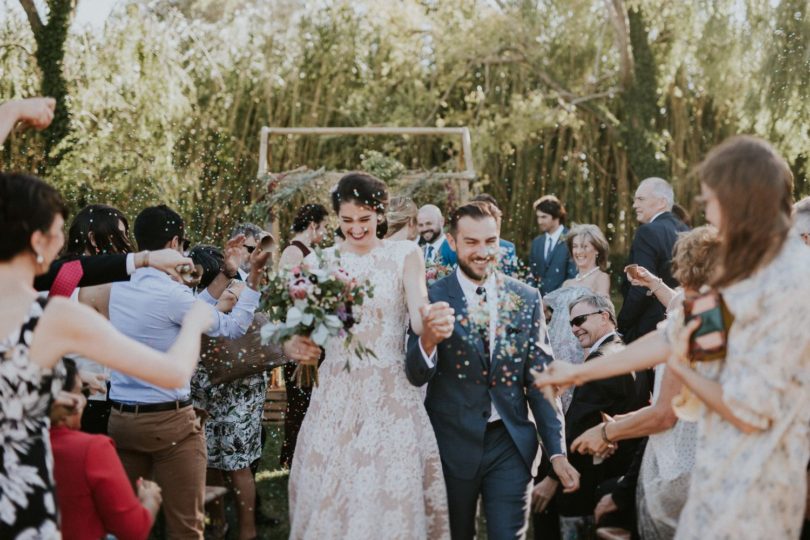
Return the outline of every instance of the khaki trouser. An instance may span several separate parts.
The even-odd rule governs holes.
[[[153,479],[162,488],[163,510],[166,520],[168,537],[172,539],[202,539],[204,527],[204,502],[207,455],[204,434],[200,422],[191,406],[176,410],[145,413],[123,412],[113,409],[110,416],[108,427],[109,436],[115,441],[118,453],[131,482],[135,485],[138,478]]]

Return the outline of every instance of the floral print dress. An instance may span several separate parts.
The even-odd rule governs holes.
[[[720,291],[735,319],[729,331],[726,359],[722,361],[719,377],[725,403],[738,418],[759,429],[747,434],[704,407],[698,422],[696,458],[687,500],[677,527],[676,539],[746,540],[799,538],[805,508],[806,472],[810,451],[810,337],[807,324],[810,319],[810,281],[806,272],[810,265],[810,249],[797,238],[790,236],[775,259],[750,277]]]
[[[54,369],[44,369],[29,361],[29,351],[35,327],[43,312],[45,301],[38,299],[32,304],[26,319],[22,325],[0,341],[0,456],[0,539],[44,539],[59,538],[57,509],[54,495],[53,464],[49,435],[49,408],[53,397],[63,388],[64,369],[60,361]]]

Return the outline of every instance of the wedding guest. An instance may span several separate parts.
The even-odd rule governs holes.
[[[212,381],[211,372],[201,363],[191,382],[191,391],[195,407],[205,411],[207,416],[204,426],[208,458],[207,485],[230,485],[235,498],[239,524],[239,539],[256,538],[256,514],[257,504],[255,482],[251,465],[261,457],[262,450],[261,429],[268,379],[266,370],[229,381],[216,383]],[[245,282],[233,280],[219,298],[215,307],[223,313],[230,313],[244,290]],[[224,507],[220,499],[209,505],[210,525],[215,534],[222,531],[226,525]],[[205,352],[216,355],[217,361],[234,366],[240,361],[235,357],[233,349],[218,346],[212,350],[209,346]],[[270,343],[265,350],[268,357],[278,359],[278,365],[283,361],[282,348]],[[207,272],[198,285],[202,289],[206,289],[219,272]],[[290,342],[286,342],[283,350],[291,357],[300,357]],[[224,262],[224,257],[220,251],[214,258]],[[308,344],[317,356],[320,352],[314,345]],[[258,332],[258,328],[252,325],[248,332]],[[248,350],[241,349],[238,354],[251,354]]]
[[[117,209],[106,205],[96,204],[86,206],[74,218],[68,231],[68,237],[64,256],[70,259],[107,253],[129,253],[134,251],[128,237],[129,229],[128,219]],[[110,374],[109,369],[89,360],[78,357],[74,359],[84,380],[94,376],[97,381],[88,397],[87,405],[81,417],[82,431],[89,433],[106,434],[110,410],[106,384]],[[89,287],[77,287],[71,295],[71,299],[90,306],[106,318],[109,318],[109,293],[112,285],[108,283]]]
[[[670,184],[661,178],[651,177],[642,181],[636,191],[633,206],[640,225],[635,234],[627,264],[641,266],[662,279],[668,286],[673,287],[677,285],[671,274],[670,265],[672,250],[678,232],[689,230],[687,226],[673,215],[671,211],[674,203],[674,193]],[[633,286],[626,280],[622,283],[623,304],[618,316],[619,330],[626,342],[629,343],[655,329],[657,324],[665,318],[665,311],[662,305],[648,296],[643,288]]]
[[[531,272],[539,290],[543,296],[559,288],[568,279],[576,276],[577,271],[567,246],[563,240],[568,233],[565,223],[567,218],[567,213],[564,206],[558,198],[552,195],[546,195],[535,201],[533,205],[539,230],[541,234],[532,241],[529,259]]]
[[[311,204],[300,208],[294,221],[292,228],[295,233],[290,243],[283,251],[279,264],[280,269],[290,269],[300,264],[312,251],[313,247],[322,241],[325,233],[328,214],[326,208],[318,204]],[[312,387],[299,385],[295,376],[298,364],[290,362],[283,367],[287,403],[284,420],[284,437],[279,458],[280,466],[289,468],[292,463],[298,434],[310,402]]]
[[[58,297],[42,300],[33,288],[34,277],[47,269],[64,245],[63,225],[67,214],[66,205],[56,190],[38,178],[21,174],[0,173],[0,242],[0,295],[3,299],[0,318],[0,361],[3,367],[0,377],[0,434],[4,442],[0,450],[0,498],[6,501],[0,516],[0,538],[56,537],[59,533],[48,434],[48,409],[52,399],[63,399],[60,394],[64,378],[64,365],[58,361],[67,354],[75,353],[148,382],[166,387],[176,386],[190,377],[199,356],[200,333],[212,324],[207,306],[196,304],[188,311],[174,342],[166,352],[157,351],[121,335],[101,316],[86,306]]]
[[[324,206],[319,204],[306,204],[299,209],[293,221],[291,228],[293,235],[288,246],[282,251],[279,263],[279,268],[288,269],[299,265],[310,252],[323,241],[327,232],[327,223],[328,212]]]
[[[543,299],[546,309],[552,312],[549,324],[549,338],[556,358],[573,363],[582,363],[585,357],[583,348],[571,328],[570,322],[569,306],[582,298],[597,293],[609,298],[610,286],[610,278],[606,272],[608,259],[609,245],[601,230],[595,225],[574,225],[564,238],[568,250],[577,268],[576,276],[565,281],[561,287],[546,294]],[[564,410],[567,410],[573,393],[568,391],[561,395]]]
[[[602,423],[588,430],[573,442],[572,451],[591,454],[598,456],[610,451],[614,443],[630,438],[650,436],[639,463],[640,473],[625,475],[615,490],[605,495],[600,504],[602,512],[628,512],[635,504],[639,534],[646,540],[652,540],[672,538],[687,495],[695,454],[697,424],[684,418],[678,419],[672,406],[673,399],[681,392],[682,384],[662,363],[655,367],[655,382],[652,405]],[[672,264],[672,275],[683,287],[671,297],[657,294],[657,298],[671,311],[679,309],[684,293],[695,294],[710,281],[717,268],[720,240],[714,226],[702,226],[679,235],[674,248]],[[655,284],[655,277],[641,281],[634,279],[634,285]],[[636,478],[639,482],[628,483],[626,478]]]
[[[32,98],[5,101],[0,105],[0,146],[4,143],[6,139],[19,121],[38,130],[46,129],[49,126],[53,119],[56,102],[53,98],[47,97],[36,97]]]
[[[591,456],[572,452],[572,443],[586,430],[602,423],[603,415],[613,416],[628,413],[648,404],[649,388],[644,386],[647,382],[631,373],[588,383],[576,388],[569,407],[565,414],[566,438],[571,465],[580,473],[580,489],[572,493],[557,492],[562,538],[591,537],[595,533],[593,514],[597,501],[597,486],[606,480],[623,475],[628,468],[640,442],[639,438],[627,439],[616,445],[610,456],[605,456],[601,463],[596,464]],[[622,350],[625,346],[616,331],[616,318],[614,306],[608,297],[593,293],[572,303],[570,307],[570,325],[586,354],[586,362]],[[553,479],[543,481],[557,485]]]
[[[418,223],[418,209],[413,200],[407,197],[392,197],[387,210],[387,215],[388,229],[386,238],[393,240],[407,240],[414,241],[419,238]]]
[[[57,501],[60,509],[62,536],[63,540],[96,540],[110,534],[121,540],[146,540],[161,504],[161,489],[153,482],[143,479],[139,481],[136,496],[116,453],[113,441],[105,436],[80,432],[82,407],[74,407],[71,411],[57,405],[51,408],[50,440],[54,459],[54,477],[57,488]],[[65,360],[65,392],[80,393],[82,384],[76,366],[71,360]]]
[[[648,335],[619,353],[575,367],[554,362],[537,379],[537,385],[575,384],[667,361],[667,368],[704,404],[698,413],[698,432],[695,465],[686,502],[678,524],[676,539],[707,538],[798,538],[802,524],[809,446],[806,427],[810,421],[809,390],[810,337],[802,324],[786,324],[785,320],[806,321],[810,316],[810,285],[805,276],[810,263],[810,250],[802,249],[801,239],[790,234],[792,179],[790,168],[768,143],[754,137],[734,136],[712,150],[696,170],[707,221],[717,227],[720,235],[719,271],[712,276],[711,285],[718,290],[733,318],[718,378],[708,378],[687,366],[686,359],[691,335],[701,322],[696,318],[684,326],[678,316],[672,317],[666,328]]]
[[[441,211],[436,205],[428,204],[420,208],[417,215],[417,224],[420,240],[420,244],[423,248],[425,262],[429,264],[441,261],[441,257],[443,252],[449,249],[446,245],[446,238],[443,231],[444,221]]]
[[[169,537],[201,537],[203,530],[203,504],[206,464],[206,446],[201,424],[191,405],[189,385],[190,377],[169,391],[118,372],[113,372],[109,397],[113,404],[108,426],[109,435],[115,440],[121,460],[132,482],[141,477],[154,477],[165,494],[164,512]],[[110,297],[110,321],[121,332],[140,342],[163,351],[177,338],[178,324],[195,300],[192,290],[162,273],[149,269],[140,269],[129,282],[114,283]],[[247,287],[230,315],[208,308],[216,321],[206,333],[211,336],[239,337],[243,335],[252,321],[259,297],[257,290],[269,254],[257,248],[251,256],[251,271],[247,279]],[[147,249],[182,249],[185,228],[183,219],[166,205],[145,208],[135,219],[134,234],[139,247]],[[212,291],[236,276],[245,237],[239,236],[228,244],[225,275],[208,286]],[[211,295],[202,294],[201,298],[207,301],[222,294],[219,290]]]
[[[265,233],[261,228],[252,223],[242,223],[235,226],[231,232],[229,239],[233,239],[244,235],[244,241],[241,246],[240,251],[241,254],[236,277],[245,282],[250,271],[250,262],[251,256],[261,239]]]
[[[793,205],[793,217],[794,221],[793,226],[793,230],[802,240],[806,245],[810,246],[810,197],[806,197]]]

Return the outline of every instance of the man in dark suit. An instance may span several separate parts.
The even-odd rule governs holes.
[[[678,285],[671,274],[671,262],[673,247],[679,232],[688,231],[688,227],[671,213],[674,202],[674,193],[669,183],[661,178],[646,178],[636,190],[633,207],[641,224],[635,234],[627,264],[633,264],[643,267],[663,281],[667,285],[674,288]],[[627,344],[655,329],[658,323],[665,318],[665,307],[651,295],[646,287],[632,286],[626,276],[622,284],[624,301],[618,317],[618,329]]]
[[[529,261],[532,275],[543,296],[557,289],[568,279],[575,277],[577,273],[576,265],[570,255],[565,240],[568,230],[565,226],[567,214],[565,208],[558,198],[552,195],[540,197],[533,205],[541,234],[533,239],[531,246]]]
[[[602,380],[596,380],[575,388],[571,403],[565,415],[566,427],[566,443],[571,450],[570,461],[581,474],[580,490],[573,493],[558,493],[558,507],[563,538],[569,538],[572,531],[577,531],[577,536],[587,537],[594,527],[593,515],[597,500],[597,486],[605,480],[621,476],[626,472],[633,458],[640,439],[627,440],[611,445],[616,451],[599,463],[592,455],[576,453],[570,446],[576,438],[590,428],[603,422],[603,413],[610,417],[634,411],[648,404],[649,389],[646,378],[640,378],[631,373]],[[595,358],[615,353],[625,347],[616,330],[616,317],[612,301],[600,295],[590,295],[577,300],[570,308],[571,326],[574,333],[587,353],[586,362]]]
[[[447,488],[451,534],[454,540],[470,540],[474,537],[478,498],[482,497],[489,538],[495,540],[523,537],[527,528],[530,486],[538,455],[538,435],[557,475],[568,490],[577,489],[578,476],[565,457],[563,421],[560,404],[547,401],[532,385],[531,368],[539,369],[552,360],[544,319],[541,298],[535,289],[492,269],[496,264],[501,212],[487,202],[473,202],[459,208],[451,216],[447,239],[458,255],[458,270],[432,285],[429,292],[430,302],[451,307],[457,316],[446,333],[438,338],[427,315],[423,313],[423,331],[420,337],[410,336],[406,359],[406,373],[411,383],[417,386],[428,384],[425,405],[437,438]]]

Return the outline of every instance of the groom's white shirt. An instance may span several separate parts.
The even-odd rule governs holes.
[[[489,320],[490,366],[495,347],[498,317],[498,298],[497,281],[494,273],[488,277],[483,286],[486,292],[487,302],[487,308],[489,312]],[[458,280],[465,297],[468,309],[474,309],[479,305],[480,297],[476,291],[479,285],[470,280],[462,271],[459,266],[456,270],[456,276]],[[420,339],[419,344],[421,354],[427,365],[431,369],[434,367],[438,348],[434,349],[433,355],[428,356],[422,347]],[[491,414],[488,420],[490,423],[501,419],[493,403],[491,405]]]

